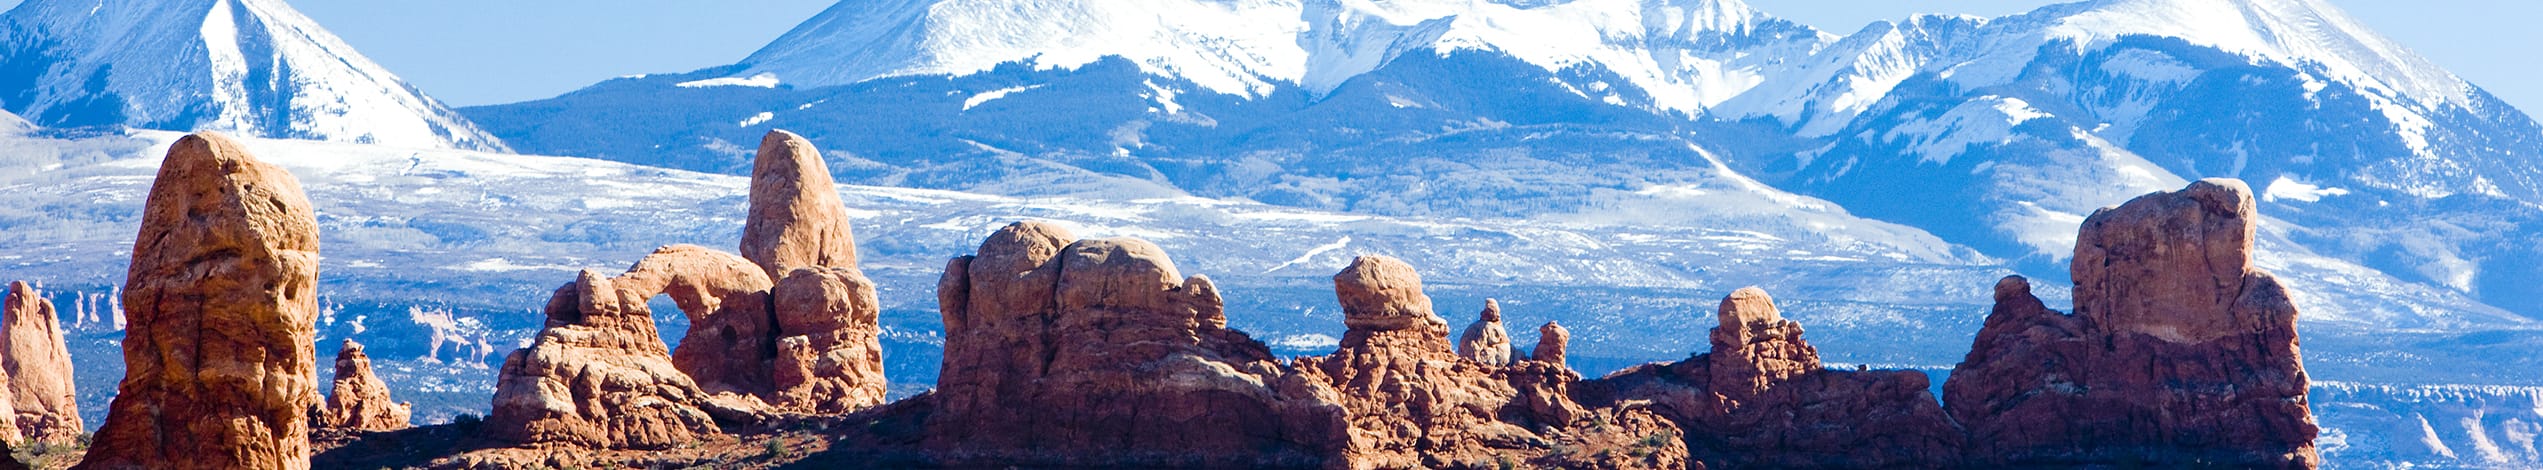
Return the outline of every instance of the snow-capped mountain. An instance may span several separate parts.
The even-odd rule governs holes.
[[[505,150],[502,143],[453,111],[410,86],[280,0],[28,0],[0,16],[0,107],[47,127],[118,126],[170,130],[217,130],[243,135],[365,143],[408,147]]]
[[[1220,94],[1261,97],[1295,86],[1321,96],[1408,53],[1444,54],[1464,50],[1487,50],[1506,54],[1551,72],[1577,66],[1603,68],[1653,96],[1649,106],[1692,113],[1757,84],[1775,59],[1806,54],[1830,38],[1806,27],[1766,16],[1735,0],[1410,0],[1377,2],[1333,0],[1151,0],[1129,1],[879,0],[841,2],[743,60],[721,83],[790,84],[801,89],[845,85],[881,78],[921,75],[969,76],[1008,63],[1029,63],[1038,68],[1077,68],[1109,56],[1127,59],[1148,74],[1179,79]]]
[[[2066,255],[2073,222],[2125,195],[2164,186],[2174,178],[2233,177],[2252,182],[2294,250],[2308,250],[2460,292],[2529,316],[2543,315],[2536,265],[2543,249],[2530,242],[2543,232],[2543,125],[2316,0],[2113,0],[2048,7],[2025,15],[1995,19],[1927,17],[1873,26],[1812,57],[1787,88],[1763,88],[1716,110],[1718,118],[1799,135],[1804,143],[1761,146],[1715,141],[1747,169],[1798,191],[1834,200],[1859,213],[1927,228],[1995,255],[2054,264]],[[1901,195],[1982,200],[1974,206],[1933,206]]]

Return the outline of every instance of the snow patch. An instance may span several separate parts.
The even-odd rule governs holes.
[[[968,111],[982,104],[1003,98],[1014,93],[1040,88],[1044,85],[1031,85],[1033,86],[1010,87],[979,93],[966,99],[961,110]]]
[[[685,88],[701,88],[731,86],[763,88],[774,88],[781,83],[777,75],[770,73],[761,73],[745,77],[727,77],[699,80],[678,83],[674,86]]]
[[[736,123],[738,127],[749,127],[765,123],[772,120],[777,116],[772,112],[762,112]]]
[[[2346,195],[2350,193],[2348,189],[2333,187],[2329,188],[2297,181],[2285,175],[2281,175],[2271,182],[2264,191],[2262,199],[2267,202],[2287,201],[2294,202],[2317,202],[2324,197]]]

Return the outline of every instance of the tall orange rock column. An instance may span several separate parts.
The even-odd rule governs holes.
[[[1945,385],[1945,403],[1969,433],[1973,465],[2220,466],[2254,468],[2310,468],[2320,463],[2313,441],[2319,431],[2310,414],[2296,333],[2297,311],[2284,288],[2250,261],[2259,217],[2249,188],[2237,180],[2199,180],[2180,191],[2151,194],[2097,212],[2083,222],[2072,267],[2076,313],[2068,316],[2049,309],[2031,293],[2028,280],[2011,276],[1997,285],[1995,307],[1969,353]]]
[[[11,284],[4,308],[0,306],[0,323],[5,323],[6,349],[0,351],[0,367],[6,370],[15,415],[14,424],[28,441],[57,443],[76,442],[86,429],[78,413],[73,370],[54,306],[31,286],[21,281]]]
[[[788,410],[836,414],[882,404],[886,397],[886,382],[881,363],[879,308],[875,285],[858,269],[855,242],[846,211],[824,161],[811,141],[779,129],[766,134],[754,162],[748,216],[740,246],[741,254],[762,268],[775,285],[772,291],[775,355],[768,365],[772,379],[768,401]]]
[[[123,297],[128,324],[124,348],[127,374],[81,468],[191,468],[304,469],[309,467],[308,412],[317,402],[314,351],[319,240],[314,212],[295,178],[278,168],[257,161],[232,140],[211,132],[182,137],[169,150],[146,202]]]

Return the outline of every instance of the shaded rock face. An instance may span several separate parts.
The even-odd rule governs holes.
[[[1532,361],[1505,368],[1460,359],[1448,341],[1446,323],[1433,313],[1417,272],[1402,262],[1388,257],[1363,256],[1334,278],[1348,329],[1333,355],[1297,358],[1292,376],[1283,378],[1282,389],[1334,402],[1346,424],[1334,466],[1356,468],[1528,467],[1681,468],[1688,461],[1675,426],[1644,410],[1611,408],[1587,409],[1571,400],[1569,387],[1579,376],[1562,366]],[[1558,452],[1559,448],[1600,448],[1615,452]]]
[[[1485,307],[1478,320],[1467,327],[1460,336],[1457,346],[1457,355],[1485,365],[1508,365],[1513,358],[1512,341],[1501,321],[1500,310],[1496,299],[1487,299]]]
[[[1642,401],[1687,430],[1687,444],[1696,459],[1711,468],[1950,468],[1960,465],[1961,434],[1930,393],[1928,377],[1918,371],[1836,371],[1824,369],[1815,348],[1803,341],[1801,325],[1783,318],[1766,292],[1752,287],[1733,292],[1718,305],[1718,324],[1710,333],[1712,351],[1677,363],[1640,365],[1582,385],[1583,395],[1603,404]]]
[[[306,413],[318,403],[313,346],[319,241],[316,218],[296,179],[280,169],[255,160],[235,142],[218,134],[202,133],[184,137],[172,145],[145,204],[123,300],[128,325],[123,343],[127,374],[82,465],[91,468],[307,468],[310,451]]]
[[[816,267],[796,269],[776,285],[772,293],[778,331],[784,336],[778,339],[772,377],[775,388],[771,402],[784,408],[815,413],[836,414],[883,404],[886,398],[878,324],[879,308],[875,284],[853,268]]]
[[[350,339],[344,339],[335,361],[333,388],[322,411],[317,417],[319,426],[328,428],[359,431],[393,431],[411,427],[412,404],[393,401],[387,384],[374,374],[370,360],[361,344]]]
[[[754,163],[747,218],[740,246],[741,254],[761,266],[769,279],[783,279],[794,269],[808,267],[853,267],[857,265],[855,246],[846,211],[825,163],[812,143],[804,138],[782,130],[772,130],[763,139]]]
[[[500,371],[492,411],[481,426],[481,433],[498,440],[531,445],[558,444],[607,449],[666,449],[721,431],[707,411],[706,393],[676,367],[643,305],[652,294],[635,295],[597,272],[586,270],[572,283],[557,289],[546,308],[547,324],[529,347],[511,352]]]
[[[1329,415],[1291,421],[1284,416],[1300,413],[1274,384],[1281,371],[1265,345],[1226,327],[1222,300],[1206,277],[1183,277],[1160,248],[1136,239],[1078,240],[1055,225],[1027,222],[1007,226],[989,237],[975,255],[952,259],[938,289],[947,331],[945,359],[926,433],[926,447],[951,465],[1300,466],[1318,462],[1316,449],[1332,427]]]
[[[733,393],[763,396],[774,390],[770,364],[774,361],[776,330],[768,296],[774,282],[749,260],[739,256],[693,245],[674,245],[659,249],[610,282],[628,301],[621,307],[650,320],[652,313],[647,301],[655,296],[667,294],[692,323],[672,355],[672,364],[708,393]]]
[[[2312,443],[2319,430],[2311,418],[2295,329],[2297,311],[2275,279],[2252,265],[2249,258],[2257,217],[2249,189],[2235,180],[2202,180],[2180,191],[2143,196],[2118,207],[2102,209],[2086,220],[2079,235],[2073,267],[2077,313],[2068,316],[2049,309],[2032,294],[2028,280],[2011,276],[1997,285],[1995,306],[1969,353],[1944,386],[1951,413],[1969,430],[1973,463],[1993,465],[2218,465],[2240,467],[2313,467],[2320,461]]]
[[[75,442],[86,430],[78,412],[73,370],[54,306],[31,286],[21,280],[11,284],[5,304],[0,305],[0,328],[5,328],[6,350],[0,350],[0,366],[7,374],[9,403],[14,410],[13,424],[26,441],[58,443]]]

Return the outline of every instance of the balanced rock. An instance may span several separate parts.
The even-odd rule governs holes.
[[[1010,225],[990,236],[974,255],[951,260],[938,292],[947,332],[944,363],[925,437],[928,447],[949,465],[1188,467],[1192,466],[1293,467],[1318,463],[1318,444],[1338,427],[1331,415],[1296,411],[1273,385],[1281,370],[1265,345],[1226,327],[1222,300],[1206,277],[1184,277],[1157,246],[1135,239],[1078,240],[1055,225],[1027,222]],[[1284,420],[1284,415],[1312,415],[1305,424]]]
[[[1550,321],[1540,327],[1540,335],[1538,345],[1532,353],[1532,360],[1559,366],[1566,366],[1568,343],[1570,336],[1569,330],[1554,322]]]
[[[2211,179],[2197,182],[2180,191],[2151,194],[2093,213],[2080,229],[2072,271],[2076,313],[2070,316],[2048,309],[2019,276],[1998,283],[1995,306],[1968,355],[1945,384],[1945,402],[1970,435],[1973,465],[2225,466],[2255,468],[2309,468],[2320,463],[2313,441],[2318,432],[2305,397],[2309,379],[2299,359],[2295,309],[2282,285],[2250,262],[2258,215],[2249,189],[2240,181]]]
[[[351,339],[344,339],[335,361],[333,388],[322,412],[318,416],[318,425],[327,428],[358,431],[393,431],[411,427],[412,404],[393,401],[386,382],[378,378],[372,369],[370,360],[361,344]]]
[[[747,217],[740,246],[741,254],[759,265],[768,279],[782,279],[795,269],[807,267],[854,267],[857,263],[854,240],[844,205],[838,194],[832,177],[818,151],[809,140],[782,130],[773,130],[766,134],[756,155],[752,175]]]
[[[1512,359],[1512,341],[1501,321],[1500,309],[1496,299],[1487,299],[1485,307],[1478,320],[1466,327],[1460,336],[1456,351],[1459,356],[1486,365],[1507,365]]]
[[[773,368],[774,404],[787,409],[834,415],[885,403],[886,383],[882,368],[878,302],[875,284],[854,268],[812,267],[796,269],[777,284],[772,294],[779,338]]]
[[[1722,300],[1717,309],[1718,324],[1710,333],[1711,351],[1678,363],[1639,365],[1582,385],[1584,396],[1598,397],[1594,402],[1619,403],[1644,401],[1687,431],[1687,444],[1695,458],[1709,467],[1738,468],[1947,468],[1959,465],[1961,434],[1927,390],[1931,382],[1918,371],[1837,371],[1824,369],[1815,348],[1803,340],[1800,324],[1783,318],[1767,292],[1753,287],[1740,289]]]
[[[310,451],[307,413],[318,403],[314,355],[319,240],[316,218],[296,179],[283,170],[255,160],[235,142],[217,134],[199,132],[172,144],[145,204],[122,301],[128,324],[123,345],[126,373],[103,425],[80,466],[88,468],[308,468]]]
[[[6,350],[0,350],[0,368],[4,368],[9,385],[8,395],[15,415],[14,424],[27,441],[57,443],[76,442],[86,430],[78,411],[73,370],[54,305],[24,281],[10,285],[5,306],[0,308],[0,326],[7,337]]]
[[[1620,468],[1683,468],[1687,456],[1675,426],[1644,410],[1619,408],[1588,409],[1572,401],[1568,388],[1579,377],[1564,367],[1532,362],[1505,368],[1460,359],[1447,339],[1447,324],[1432,312],[1418,273],[1404,262],[1383,256],[1363,256],[1334,278],[1348,329],[1333,355],[1296,358],[1293,376],[1284,378],[1284,389],[1301,389],[1300,395],[1323,396],[1338,402],[1348,427],[1331,466],[1350,468],[1488,468],[1498,466]],[[1560,448],[1605,448],[1617,452],[1556,452]]]
[[[586,270],[572,283],[557,289],[546,309],[546,325],[529,347],[511,352],[500,371],[492,410],[481,428],[488,437],[520,444],[541,445],[555,444],[614,449],[667,449],[721,431],[705,407],[713,406],[689,376],[676,369],[644,304],[653,294],[634,295],[597,272]]]

